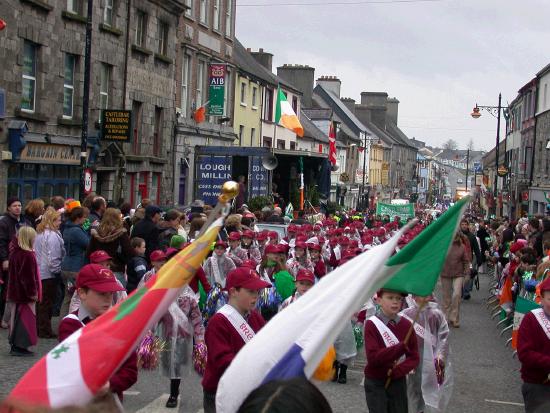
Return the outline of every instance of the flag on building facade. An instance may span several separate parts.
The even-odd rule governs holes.
[[[296,114],[291,105],[288,101],[282,89],[278,88],[277,102],[276,109],[275,119],[275,123],[295,132],[298,136],[303,137],[304,131],[302,126]]]
[[[292,203],[289,202],[285,209],[285,216],[290,218],[292,219],[294,218],[293,213],[294,211]]]
[[[335,165],[337,161],[336,140],[336,136],[333,123],[331,121],[329,131],[329,158],[331,165]]]
[[[176,300],[181,290],[191,279],[210,251],[210,246],[216,239],[224,221],[220,218],[198,239],[167,262],[161,269],[145,286],[137,290],[125,300],[68,337],[34,365],[20,380],[7,398],[24,404],[44,406],[55,408],[71,405],[85,405],[103,387],[136,347],[145,334],[166,312],[170,304]]]
[[[344,326],[379,287],[388,286],[405,292],[410,288],[412,292],[427,295],[432,292],[467,202],[463,199],[444,214],[397,254],[390,258],[404,229],[385,243],[363,253],[325,276],[306,294],[279,313],[238,353],[220,380],[216,397],[217,413],[235,413],[248,394],[262,384],[272,380],[299,377],[310,378]]]

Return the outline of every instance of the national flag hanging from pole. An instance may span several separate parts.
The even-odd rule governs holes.
[[[323,277],[310,291],[274,317],[236,356],[220,380],[216,396],[217,413],[235,413],[248,394],[262,384],[272,380],[299,377],[310,378],[345,324],[358,309],[382,286],[391,287],[401,291],[427,295],[432,292],[459,223],[467,202],[465,197],[452,207],[397,254],[390,258],[404,229],[385,243],[365,252]]]
[[[166,312],[170,304],[176,300],[181,290],[191,279],[210,251],[210,246],[216,239],[223,222],[221,217],[198,239],[166,263],[155,277],[123,301],[64,340],[33,366],[19,381],[7,399],[22,403],[57,408],[70,405],[85,405],[103,387],[135,348],[145,334]]]
[[[336,144],[336,136],[333,123],[331,121],[329,131],[329,160],[332,165],[335,165],[337,161]]]
[[[201,123],[205,121],[206,119],[206,108],[209,104],[209,101],[207,101],[194,112],[193,117],[196,123]]]
[[[275,123],[295,132],[298,136],[303,137],[304,131],[302,126],[297,116],[292,107],[288,101],[282,89],[278,88],[277,102],[276,106]]]

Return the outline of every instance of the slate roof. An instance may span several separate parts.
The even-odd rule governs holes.
[[[390,121],[391,122],[386,122],[386,129],[395,140],[402,145],[417,149],[415,145],[411,143],[408,137],[399,129],[397,125]]]
[[[304,137],[308,137],[321,142],[326,143],[330,142],[328,136],[319,129],[311,120],[306,114],[303,110],[301,112],[300,121],[304,129]]]
[[[256,60],[248,50],[240,43],[238,39],[235,39],[234,50],[234,60],[236,65],[241,72],[244,72],[250,75],[258,81],[262,82],[274,87],[281,84],[284,88],[289,89],[295,94],[302,95],[303,93],[293,85],[281,78],[271,72],[259,63]]]

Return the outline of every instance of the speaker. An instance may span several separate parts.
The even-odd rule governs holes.
[[[268,155],[267,155],[262,158],[262,166],[267,170],[272,170],[276,169],[278,165],[278,161],[276,156],[272,154]]]

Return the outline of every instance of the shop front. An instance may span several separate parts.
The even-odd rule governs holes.
[[[16,196],[20,198],[23,204],[35,198],[42,198],[47,204],[51,197],[59,195],[65,198],[79,198],[80,161],[80,148],[76,146],[60,144],[27,142],[16,161],[12,160],[8,165],[7,197]]]

